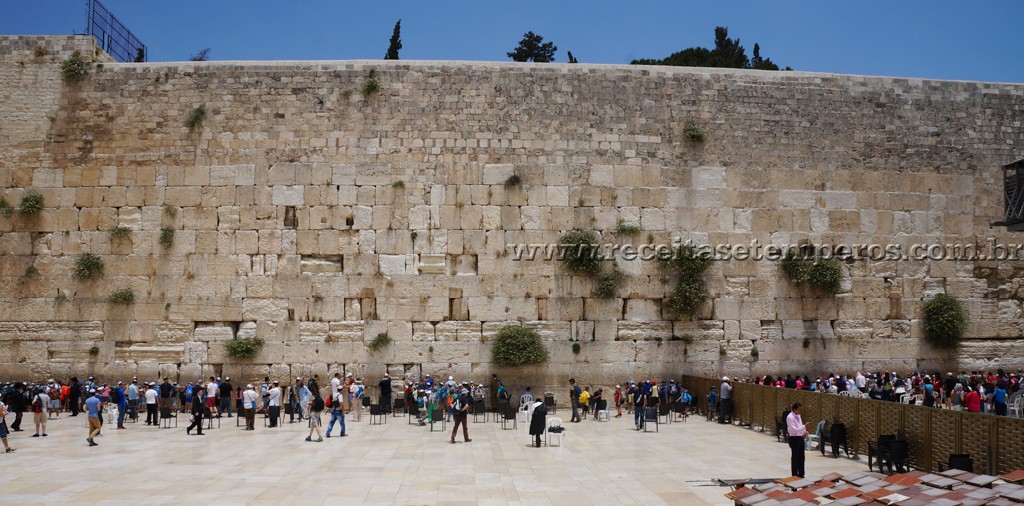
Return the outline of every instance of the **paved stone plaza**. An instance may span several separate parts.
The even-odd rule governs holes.
[[[183,414],[177,430],[161,430],[134,423],[122,432],[107,423],[96,448],[85,444],[86,417],[64,417],[49,424],[47,438],[32,438],[30,425],[9,439],[18,452],[1,456],[4,472],[0,474],[5,503],[45,502],[55,504],[180,504],[185,500],[216,504],[542,504],[729,504],[723,487],[696,486],[688,481],[716,478],[775,478],[789,475],[789,447],[764,433],[706,422],[702,417],[691,417],[688,422],[661,426],[659,433],[636,433],[625,416],[598,424],[590,420],[568,425],[563,448],[529,448],[526,427],[504,431],[499,423],[470,423],[471,443],[448,444],[448,435],[407,424],[406,418],[391,418],[386,425],[368,425],[368,417],[348,425],[350,437],[325,439],[323,443],[305,443],[306,425],[297,423],[272,430],[264,428],[259,418],[254,434],[235,427],[235,419],[222,419],[222,426],[201,437],[185,435]],[[808,454],[807,475],[867,470],[863,461],[822,457],[816,452]]]

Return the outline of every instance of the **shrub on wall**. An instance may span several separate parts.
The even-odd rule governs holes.
[[[518,326],[508,326],[501,329],[497,334],[492,347],[492,362],[497,365],[504,366],[518,366],[545,363],[549,358],[549,352],[539,336],[534,330]]]
[[[618,288],[625,278],[625,274],[615,267],[611,272],[605,273],[597,277],[593,294],[596,298],[610,298],[614,297]]]
[[[80,279],[91,279],[97,277],[102,274],[104,266],[103,259],[90,253],[86,253],[79,256],[76,260],[73,272],[73,276]]]
[[[679,276],[676,285],[670,293],[662,302],[662,308],[667,317],[674,318],[693,318],[699,315],[701,307],[708,301],[709,295],[702,277],[705,272],[712,265],[714,260],[709,251],[700,250],[690,245],[681,245],[673,251],[671,256],[659,258],[663,268],[673,274]]]
[[[113,303],[118,303],[129,304],[133,303],[135,299],[133,291],[129,288],[123,288],[125,289],[120,289],[112,293],[107,298],[108,302]]]
[[[573,230],[562,236],[559,240],[562,257],[568,270],[575,274],[597,275],[601,270],[600,259],[600,247],[594,232],[579,230]]]
[[[958,347],[962,336],[968,325],[966,315],[962,306],[956,298],[947,294],[940,294],[923,304],[924,321],[924,332],[926,340],[933,346],[939,348],[952,349]]]
[[[392,340],[387,333],[382,333],[377,335],[374,339],[370,341],[367,346],[370,351],[378,351],[386,347],[392,343]]]
[[[61,71],[64,79],[68,82],[77,82],[85,78],[87,74],[87,62],[78,51],[75,51],[70,58],[63,61],[61,65]]]
[[[251,338],[237,338],[224,342],[225,351],[230,356],[237,359],[250,359],[256,356],[265,343],[263,339],[256,337]]]
[[[44,207],[44,199],[42,195],[37,193],[31,193],[24,196],[21,201],[19,207],[19,212],[23,215],[29,216],[30,215],[34,215],[42,211]]]
[[[780,267],[794,285],[800,286],[805,285],[820,289],[832,294],[838,293],[841,286],[843,271],[841,263],[836,259],[813,256],[803,254],[794,249],[790,249],[780,261]]]

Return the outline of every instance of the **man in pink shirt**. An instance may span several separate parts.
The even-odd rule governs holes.
[[[787,417],[788,442],[792,452],[791,465],[791,469],[792,475],[803,478],[805,474],[804,466],[805,456],[805,439],[808,433],[807,428],[810,422],[804,423],[801,416],[801,403],[795,403],[790,413]]]

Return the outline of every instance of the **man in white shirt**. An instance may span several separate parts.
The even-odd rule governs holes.
[[[790,413],[787,417],[788,442],[792,452],[791,465],[791,469],[792,475],[803,478],[805,473],[804,467],[805,455],[805,439],[808,433],[807,428],[810,422],[804,423],[801,416],[801,403],[795,403]]]
[[[273,381],[273,387],[268,390],[268,401],[269,419],[270,417],[269,426],[270,428],[274,428],[278,426],[278,419],[280,412],[281,394],[281,390],[279,386],[279,381]]]
[[[254,422],[258,396],[252,384],[248,384],[242,395],[244,414],[246,421],[246,426],[245,430],[254,430]]]
[[[159,421],[157,407],[158,392],[155,388],[155,384],[151,382],[145,392],[146,405],[147,409],[147,414],[146,425],[159,425]]]
[[[212,416],[219,417],[218,406],[217,402],[219,390],[219,385],[214,377],[210,376],[209,380],[210,380],[206,387],[207,393],[206,402],[206,406]]]
[[[859,370],[856,374],[855,379],[856,388],[863,393],[867,393],[866,384],[866,378]]]
[[[331,380],[331,391],[332,395],[337,393],[341,385],[340,373],[335,373],[334,377]]]

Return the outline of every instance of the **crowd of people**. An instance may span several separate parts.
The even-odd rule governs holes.
[[[791,375],[776,377],[769,375],[741,380],[745,383],[851,396],[978,413],[991,413],[1001,416],[1008,415],[1008,408],[1022,393],[1021,382],[1024,375],[1021,371],[1009,372],[1000,369],[994,372],[975,371],[955,373],[918,370],[902,375],[895,372],[862,373],[858,371],[853,374],[831,373],[811,379],[808,375]],[[717,392],[713,392],[712,401],[717,401],[717,408],[724,413],[723,420],[729,417],[727,390],[731,390],[728,377],[723,377],[722,385]]]

